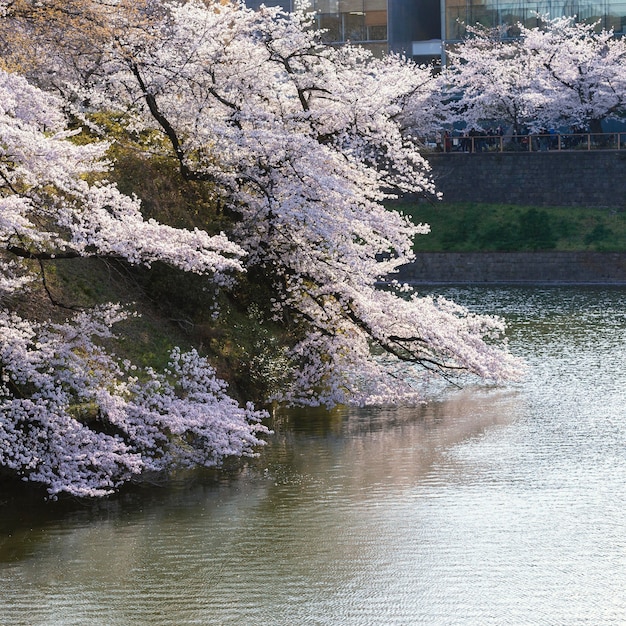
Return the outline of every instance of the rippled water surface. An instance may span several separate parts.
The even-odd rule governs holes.
[[[200,624],[207,625],[455,625],[626,624],[626,291],[621,289],[568,288],[446,289],[444,293],[476,310],[503,314],[509,319],[512,350],[528,359],[529,371],[526,381],[506,388],[472,387],[440,391],[434,403],[418,408],[352,410],[326,415],[300,413],[278,416],[270,446],[242,472],[216,477],[195,475],[163,489],[145,489],[96,505],[39,506],[0,497],[0,625],[58,625]]]

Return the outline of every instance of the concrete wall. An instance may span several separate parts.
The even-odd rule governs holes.
[[[557,151],[522,153],[440,153],[426,155],[432,167],[434,180],[447,202],[466,202],[505,203],[535,206],[581,206],[626,209],[626,150],[621,152],[613,151]]]
[[[402,268],[399,276],[393,276],[404,282],[430,284],[457,284],[474,283],[492,284],[496,283],[511,284],[626,284],[626,253],[570,252],[520,252],[498,253],[485,252],[467,253],[443,252],[439,253],[418,253],[415,262]]]

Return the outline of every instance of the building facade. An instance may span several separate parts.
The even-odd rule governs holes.
[[[315,13],[318,27],[325,30],[324,40],[330,45],[340,45],[348,42],[365,46],[377,54],[389,51],[403,53],[419,62],[431,62],[443,58],[444,47],[463,38],[466,24],[480,24],[490,27],[505,25],[511,26],[511,36],[515,35],[514,25],[519,22],[531,27],[536,24],[536,14],[547,14],[551,17],[576,16],[583,21],[598,22],[602,28],[614,30],[617,35],[626,33],[626,0],[601,0],[597,2],[585,0],[461,0],[308,0],[309,5]],[[294,0],[265,0],[265,4],[279,5],[288,11],[292,10]],[[262,0],[248,0],[248,5],[257,9]]]
[[[464,24],[481,24],[489,27],[522,23],[529,27],[536,26],[536,14],[546,14],[551,18],[566,16],[576,16],[579,20],[592,23],[599,22],[599,27],[608,30],[612,29],[619,35],[626,33],[626,2],[622,0],[601,0],[597,2],[582,0],[538,0],[534,2],[526,0],[441,0],[444,4],[442,12],[442,40],[452,43],[462,38],[465,33]],[[516,35],[513,28],[510,35]]]

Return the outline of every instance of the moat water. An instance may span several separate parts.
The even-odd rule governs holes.
[[[440,290],[475,310],[502,314],[509,320],[511,349],[529,362],[525,381],[496,389],[483,386],[438,389],[431,404],[415,408],[342,410],[329,415],[303,411],[277,415],[274,434],[261,456],[239,471],[184,476],[164,488],[141,488],[97,504],[40,504],[0,494],[0,625],[263,625],[393,626],[626,624],[626,290],[621,288],[467,288]]]

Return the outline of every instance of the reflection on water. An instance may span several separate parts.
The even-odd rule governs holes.
[[[447,391],[429,405],[411,408],[344,410],[328,415],[309,411],[277,415],[272,443],[240,472],[196,474],[165,489],[142,488],[97,505],[40,506],[6,498],[0,509],[0,624],[225,624],[295,625],[626,624],[626,523],[623,513],[626,495],[625,350],[626,313],[621,289],[446,289],[444,293],[480,311],[501,313],[511,320],[511,347],[530,361],[528,380],[504,389],[478,387]]]

